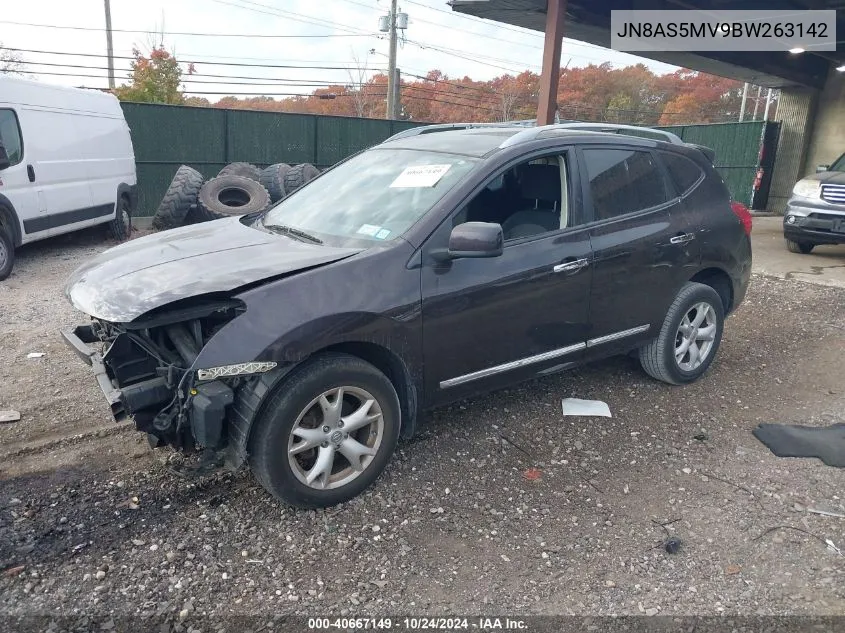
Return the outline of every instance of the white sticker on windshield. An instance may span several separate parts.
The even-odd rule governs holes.
[[[380,229],[374,236],[378,239],[383,240],[387,238],[391,231],[387,229]]]
[[[375,225],[363,224],[357,231],[357,233],[373,237],[383,229],[379,226]]]
[[[451,166],[450,164],[442,164],[438,165],[422,165],[406,167],[399,175],[389,186],[391,188],[412,188],[433,187],[443,176],[448,171]]]

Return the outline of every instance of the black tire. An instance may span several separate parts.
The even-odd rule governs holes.
[[[256,478],[266,490],[279,499],[293,506],[305,508],[329,507],[349,500],[361,493],[375,481],[389,462],[398,440],[401,421],[400,404],[393,385],[383,373],[370,364],[354,356],[333,353],[321,355],[307,361],[284,378],[261,406],[261,412],[254,424],[250,439],[250,466]],[[380,408],[383,422],[381,440],[371,460],[349,483],[333,488],[320,489],[308,485],[299,479],[288,457],[289,443],[294,426],[301,415],[310,410],[309,404],[325,392],[342,386],[367,390]],[[323,447],[316,447],[300,454],[305,459],[314,458]],[[345,457],[332,463],[341,466],[349,463]],[[351,474],[348,468],[337,472]],[[368,442],[374,436],[365,433]]]
[[[0,224],[0,281],[4,280],[10,276],[14,265],[15,253],[13,240],[9,232]]]
[[[264,210],[270,203],[270,196],[266,189],[258,182],[242,176],[227,175],[217,177],[208,181],[201,187],[198,198],[198,203],[189,215],[189,221],[198,222],[207,221],[229,216],[238,216]]]
[[[259,181],[260,173],[260,169],[256,166],[247,162],[233,162],[223,167],[218,174],[218,176],[235,175],[251,179],[257,182]]]
[[[132,226],[131,221],[131,212],[129,200],[126,196],[121,195],[116,202],[116,210],[115,219],[109,222],[109,232],[114,239],[121,242],[127,240],[131,237]]]
[[[289,195],[302,186],[319,175],[320,171],[313,165],[308,163],[304,163],[292,166],[285,176],[284,181],[284,188],[286,195]]]
[[[702,376],[707,370],[718,352],[724,325],[724,309],[719,294],[711,287],[700,283],[688,282],[681,289],[668,311],[657,337],[639,350],[640,363],[644,370],[655,379],[674,385],[690,383]],[[713,310],[715,330],[714,337],[705,357],[697,367],[688,369],[681,366],[684,358],[691,358],[688,351],[683,355],[680,363],[675,356],[676,348],[682,341],[679,337],[683,336],[679,330],[682,320],[699,304],[709,304]]]
[[[181,226],[185,221],[189,211],[197,202],[198,195],[204,179],[202,174],[196,170],[186,165],[182,165],[177,170],[153,218],[152,225],[156,230],[164,230]]]
[[[285,196],[284,180],[291,167],[285,163],[280,163],[269,166],[261,171],[259,179],[260,184],[265,187],[270,195],[271,201],[276,202]]]
[[[793,253],[808,254],[812,251],[816,244],[802,242],[798,242],[791,240],[787,239],[786,241],[787,249]]]

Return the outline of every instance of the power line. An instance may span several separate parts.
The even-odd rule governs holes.
[[[199,81],[202,77],[206,77],[220,79],[252,79],[264,81],[279,82],[295,82],[311,81],[307,79],[303,79],[280,77],[261,77],[238,75],[224,75],[200,73],[196,73],[187,76],[191,79],[182,79],[182,81]],[[103,66],[95,66],[75,64],[68,64],[53,62],[40,62],[20,61],[21,64],[66,68],[76,68],[88,70],[108,70],[108,68]],[[326,83],[341,85],[351,83],[348,80],[334,80]],[[38,70],[31,71],[38,74],[48,74],[48,73]],[[274,85],[272,82],[266,85]],[[127,69],[126,72],[132,72]]]
[[[250,33],[217,33],[148,30],[126,29],[117,29],[113,28],[111,32],[125,33],[175,35],[197,37],[222,37],[245,38],[301,39],[318,38],[351,37],[370,37],[371,34],[366,33],[299,35],[262,34]],[[95,27],[70,26],[32,23],[0,20],[0,24],[6,24],[18,26],[57,29],[83,31],[91,31],[102,32],[107,29]]]
[[[348,33],[353,33],[366,35],[370,34],[357,29],[351,29],[345,25],[319,18],[281,9],[249,0],[240,0],[241,4],[224,0],[213,0],[215,2],[244,10],[271,15],[278,17],[285,17],[292,20],[308,24],[319,26],[328,26],[342,31]]]
[[[350,70],[353,65],[345,66],[313,66],[270,64],[265,64],[225,62],[214,62],[194,60],[178,60],[179,63],[190,64],[220,66],[250,67],[261,68],[279,68],[315,70]],[[103,54],[85,53],[73,53],[57,51],[51,51],[5,47],[4,50],[27,53],[100,58],[107,57]],[[134,61],[136,57],[128,56],[115,56],[115,59],[121,59]]]

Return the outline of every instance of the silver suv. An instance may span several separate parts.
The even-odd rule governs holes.
[[[820,165],[817,169],[817,173],[800,180],[794,186],[792,195],[788,201],[784,219],[784,234],[788,248],[791,252],[809,254],[815,246],[821,244],[845,244],[845,153],[831,165]]]

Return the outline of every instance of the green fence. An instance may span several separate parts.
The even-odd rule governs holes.
[[[759,163],[759,155],[766,121],[669,126],[660,128],[674,133],[686,142],[707,146],[715,151],[715,165],[725,182],[734,199],[750,206],[753,190],[753,186]]]
[[[131,131],[136,159],[139,188],[139,208],[137,216],[153,215],[179,164],[189,164],[208,177],[215,175],[225,164],[236,161],[248,161],[262,166],[278,162],[297,163],[308,162],[325,168],[356,152],[380,142],[395,133],[421,123],[357,118],[134,103],[121,103]],[[750,204],[765,121],[674,126],[659,128],[674,132],[685,141],[704,145],[716,151],[715,163],[734,199]]]
[[[420,124],[400,121],[222,109],[123,102],[122,107],[131,132],[137,166],[139,205],[136,215],[149,216],[154,213],[178,166],[182,164],[190,165],[211,178],[228,162],[245,161],[263,166],[277,162],[298,163],[308,162],[321,167],[327,167],[356,152],[380,142],[397,132]]]

